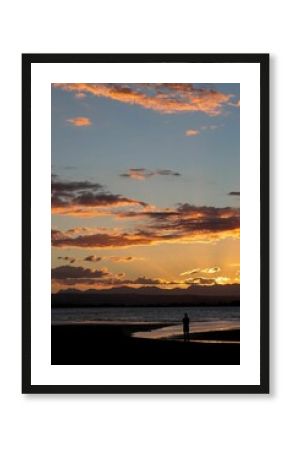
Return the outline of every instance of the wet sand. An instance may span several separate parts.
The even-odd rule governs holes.
[[[141,365],[145,364],[164,365],[235,365],[240,364],[240,346],[238,342],[238,330],[229,330],[212,332],[190,333],[190,342],[184,343],[180,337],[173,339],[153,339],[132,337],[133,333],[150,331],[164,326],[164,324],[107,324],[80,324],[52,325],[51,343],[52,343],[51,361],[52,365],[114,365]],[[196,338],[200,342],[193,342]]]
[[[236,336],[239,335],[240,326],[239,322],[235,323],[231,321],[222,320],[224,321],[199,321],[190,323],[190,328],[189,332],[193,340],[195,336],[206,334],[204,336],[213,336],[212,332],[213,333],[218,333],[217,336],[226,336],[229,334],[224,332],[237,331]],[[148,330],[135,332],[132,336],[136,337],[154,339],[183,339],[183,332],[182,325],[174,323],[175,324],[168,324],[167,326],[163,326],[159,328],[152,328]],[[239,341],[239,336],[237,340]],[[226,341],[228,338],[226,337]]]

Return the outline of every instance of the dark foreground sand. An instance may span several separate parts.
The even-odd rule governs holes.
[[[234,330],[216,331],[202,332],[190,333],[189,335],[189,339],[192,340],[203,340],[233,342],[240,342],[240,330],[238,329],[232,329]],[[182,335],[175,338],[181,340],[183,339]]]
[[[240,345],[235,343],[185,343],[181,340],[158,340],[144,339],[131,337],[131,333],[138,331],[143,331],[154,328],[149,325],[97,324],[99,325],[52,325],[52,346],[51,363],[55,365],[91,365],[118,364],[127,365],[138,364],[199,365],[216,364],[221,365],[240,364]],[[233,340],[233,335],[231,331],[213,333],[198,333],[198,335],[191,335],[191,339],[204,339]],[[234,341],[238,337],[236,332]]]

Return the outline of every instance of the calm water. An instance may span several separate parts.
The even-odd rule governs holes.
[[[149,329],[146,331],[139,331],[134,333],[134,337],[155,339],[166,338],[173,338],[182,335],[182,317],[186,311],[190,319],[190,332],[222,331],[227,330],[239,329],[240,325],[240,307],[188,307],[184,308],[176,307],[122,307],[98,308],[58,308],[52,310],[52,324],[101,323],[125,323],[136,324],[157,323],[162,325],[156,329]]]
[[[52,324],[69,323],[94,323],[109,322],[142,323],[153,323],[155,322],[164,324],[173,323],[171,324],[180,323],[185,312],[189,315],[191,325],[195,324],[208,323],[208,325],[219,322],[231,324],[235,327],[239,326],[240,316],[240,307],[223,307],[186,307],[182,308],[178,307],[114,307],[107,308],[105,307],[79,308],[58,308],[52,309]]]

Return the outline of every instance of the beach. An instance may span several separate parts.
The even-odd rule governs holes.
[[[156,338],[156,333],[165,332],[175,325],[171,324],[157,323],[112,323],[62,324],[53,324],[51,328],[51,364],[56,365],[145,365],[151,364],[158,365],[240,365],[240,354],[239,329],[233,327],[228,329],[224,327],[215,330],[190,332],[189,342],[183,342],[182,334],[178,333],[172,336],[167,331],[167,337]]]

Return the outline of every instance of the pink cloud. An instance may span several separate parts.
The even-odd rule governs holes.
[[[88,117],[77,117],[73,118],[70,118],[66,120],[68,122],[72,124],[73,126],[78,127],[86,127],[91,126],[92,122],[91,121]]]
[[[194,129],[188,129],[185,133],[186,136],[190,137],[199,135],[201,133],[198,130]]]
[[[53,86],[75,94],[89,94],[96,97],[102,97],[128,104],[137,105],[144,108],[156,111],[163,114],[168,114],[184,112],[202,112],[208,115],[213,116],[221,114],[225,105],[230,105],[232,95],[206,88],[198,88],[189,83],[164,83],[122,84],[72,83],[56,83]]]

